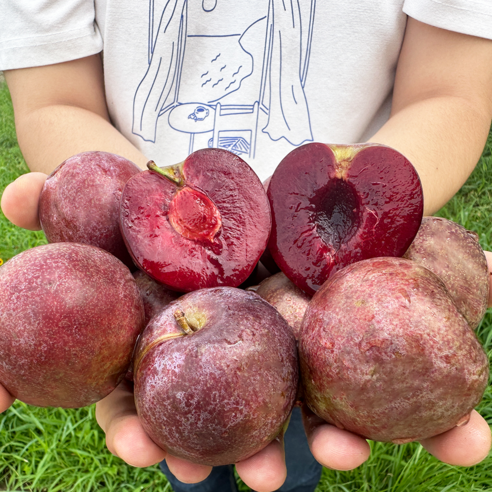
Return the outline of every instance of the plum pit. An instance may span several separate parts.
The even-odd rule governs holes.
[[[169,219],[172,226],[179,234],[188,239],[193,240],[197,240],[212,243],[222,224],[220,213],[215,204],[203,193],[198,190],[186,186],[178,191],[171,202],[169,208]]]

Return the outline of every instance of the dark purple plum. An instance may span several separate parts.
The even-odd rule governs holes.
[[[299,353],[305,401],[312,411],[328,422],[372,440],[399,443],[425,439],[442,433],[468,421],[471,411],[480,401],[488,383],[489,367],[487,356],[475,334],[456,307],[439,277],[426,268],[411,260],[391,257],[364,260],[348,266],[334,274],[312,298],[304,316],[299,344]]]
[[[489,274],[486,257],[479,243],[477,234],[450,220],[438,217],[424,217],[418,233],[404,256],[424,266],[441,278],[457,307],[467,320],[473,330],[477,328],[484,316],[488,307],[489,289]]]
[[[295,402],[298,379],[298,365],[295,339],[286,322],[274,308],[255,293],[232,287],[218,287],[198,290],[184,295],[171,303],[147,325],[137,346],[134,368],[135,400],[140,422],[153,441],[174,455],[193,462],[214,466],[236,463],[258,452],[282,433]]]
[[[129,268],[133,268],[133,263],[124,243],[119,226],[119,213],[121,196],[124,186],[129,179],[142,171],[134,163],[120,156],[106,152],[90,151],[72,156],[59,165],[47,179],[40,195],[39,216],[42,228],[49,242],[75,242],[93,245],[105,249],[125,263]]]
[[[29,249],[10,259],[0,269],[0,382],[12,395],[28,404],[45,407],[81,407],[95,403],[110,393],[123,379],[129,366],[137,338],[144,327],[144,308],[136,283],[129,269],[113,255],[97,247],[76,243],[54,243]]]
[[[180,294],[167,288],[163,285],[155,281],[139,269],[133,273],[135,280],[143,301],[145,313],[145,324],[147,325],[151,318],[163,309],[172,301],[178,298]]]

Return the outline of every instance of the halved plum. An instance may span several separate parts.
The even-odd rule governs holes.
[[[137,266],[155,280],[178,292],[187,292],[207,287],[226,286],[237,287],[248,278],[266,247],[271,228],[271,215],[269,203],[262,183],[249,165],[233,153],[220,149],[202,149],[191,154],[182,163],[164,168],[160,168],[149,162],[149,169],[130,179],[124,189],[121,204],[120,226],[127,246]]]
[[[310,143],[293,150],[282,160],[272,176],[267,191],[272,211],[272,230],[268,248],[276,263],[289,279],[308,294],[313,295],[332,274],[345,266],[360,260],[381,256],[402,256],[410,245],[420,226],[423,213],[423,194],[420,179],[415,169],[408,159],[396,150],[379,144],[335,145]]]

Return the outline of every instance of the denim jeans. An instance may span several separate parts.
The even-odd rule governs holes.
[[[314,492],[321,477],[322,467],[314,458],[310,452],[302,423],[301,411],[297,406],[292,414],[288,429],[285,435],[285,449],[287,469],[287,477],[279,492]],[[230,465],[214,467],[210,475],[202,482],[195,484],[185,484],[176,479],[167,466],[166,461],[160,462],[160,467],[173,488],[174,492],[237,492],[237,487],[234,475],[234,467]]]

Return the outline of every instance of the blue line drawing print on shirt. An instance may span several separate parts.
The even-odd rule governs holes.
[[[159,118],[167,115],[167,128],[189,135],[188,153],[194,151],[195,135],[208,133],[207,146],[225,148],[235,153],[255,157],[257,138],[262,135],[274,141],[284,139],[295,147],[313,139],[308,104],[304,90],[308,73],[316,0],[264,0],[229,2],[222,0],[202,0],[201,4],[187,0],[149,0],[149,30],[148,67],[135,93],[133,108],[133,133],[150,142],[157,142]],[[235,13],[242,10],[240,20]],[[260,136],[257,130],[262,125]]]

